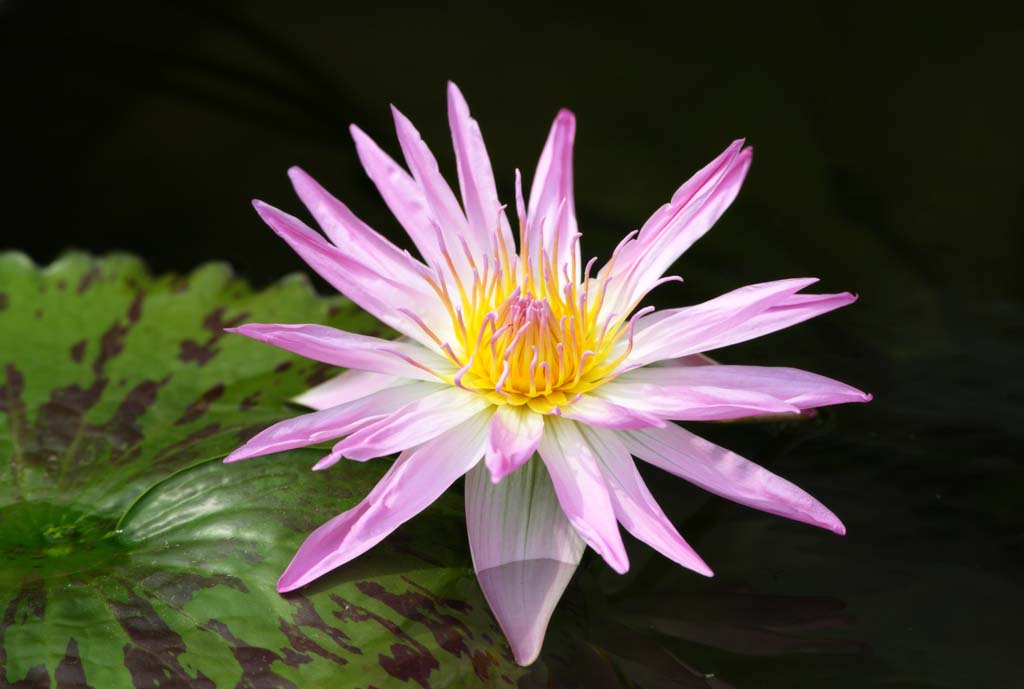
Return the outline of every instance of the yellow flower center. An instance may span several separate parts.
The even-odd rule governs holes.
[[[459,371],[447,379],[451,384],[486,395],[495,405],[528,405],[537,413],[551,413],[610,379],[631,348],[631,335],[625,347],[615,347],[630,331],[629,309],[620,314],[602,314],[608,280],[589,277],[594,260],[587,265],[583,279],[578,281],[576,256],[559,264],[557,244],[552,255],[530,256],[525,247],[520,255],[511,255],[499,238],[495,259],[487,258],[482,266],[477,265],[466,250],[466,260],[473,277],[471,284],[460,278],[450,254],[443,252],[456,289],[449,289],[445,281],[426,278],[445,305],[452,320],[456,341],[451,344],[431,335]]]

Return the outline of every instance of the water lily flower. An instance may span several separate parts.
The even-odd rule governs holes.
[[[419,259],[393,245],[297,167],[288,171],[296,191],[325,234],[262,201],[253,203],[261,218],[330,284],[401,336],[391,341],[312,324],[249,324],[230,330],[347,371],[297,398],[316,411],[281,422],[259,433],[225,460],[229,462],[337,439],[336,445],[313,469],[400,453],[378,484],[362,502],[319,527],[305,541],[277,583],[282,593],[303,586],[372,548],[464,476],[467,523],[472,559],[482,590],[519,663],[529,665],[538,655],[549,618],[588,545],[620,574],[630,567],[619,526],[684,567],[711,577],[712,571],[670,523],[646,487],[634,462],[636,457],[730,500],[843,534],[844,526],[831,511],[796,485],[672,423],[792,413],[826,405],[868,401],[870,396],[843,383],[793,368],[717,365],[702,354],[779,330],[853,302],[853,294],[806,294],[814,279],[789,279],[746,286],[698,305],[659,311],[641,305],[646,294],[669,279],[664,272],[713,225],[735,198],[751,162],[751,150],[737,140],[684,184],[595,271],[596,258],[583,263],[573,196],[574,114],[564,109],[555,118],[525,200],[519,171],[514,174],[518,243],[499,197],[481,132],[457,86],[448,84],[448,109],[462,203],[440,173],[436,160],[408,118],[392,108],[406,171],[358,127],[351,128],[360,162],[420,254]]]

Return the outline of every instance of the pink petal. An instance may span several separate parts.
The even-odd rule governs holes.
[[[491,256],[498,257],[497,247],[490,248],[495,231],[500,232],[500,239],[509,254],[514,253],[515,249],[508,220],[498,198],[493,171],[478,123],[472,118],[464,97],[454,82],[448,82],[448,114],[456,157],[458,177],[462,194],[463,204],[470,227],[477,236],[480,246],[489,248]]]
[[[357,370],[348,370],[304,392],[291,400],[296,403],[317,410],[321,410],[340,405],[407,382],[405,379],[384,374]]]
[[[583,436],[575,422],[548,416],[545,421],[545,429],[538,451],[547,468],[560,504],[573,528],[586,543],[602,556],[612,569],[619,573],[627,572],[629,565],[628,560],[615,517],[606,483],[601,472],[595,452]]]
[[[622,526],[637,538],[682,566],[707,576],[713,576],[711,569],[681,536],[665,515],[649,491],[638,471],[630,454],[615,432],[597,428],[583,428],[583,434],[597,454],[610,494],[616,517]]]
[[[715,366],[697,366],[642,368],[624,374],[609,385],[652,386],[670,396],[685,396],[687,390],[711,388],[739,393],[753,393],[769,396],[800,410],[836,404],[871,401],[872,396],[845,384],[820,375],[789,367],[774,367],[719,365]]]
[[[839,534],[845,534],[845,528],[836,516],[823,505],[797,486],[732,452],[711,443],[674,424],[670,424],[662,428],[623,432],[620,436],[632,454],[715,494],[756,509],[825,528]]]
[[[394,340],[387,340],[348,332],[317,324],[264,324],[252,323],[225,330],[261,341],[314,360],[338,366],[433,382],[437,382],[439,378],[427,369],[446,375],[455,371],[450,363],[436,354],[414,343]]]
[[[319,274],[340,292],[385,324],[422,343],[433,346],[433,342],[418,325],[400,312],[398,308],[408,308],[414,311],[437,332],[451,327],[451,321],[432,292],[428,294],[420,288],[421,284],[428,289],[425,280],[407,285],[394,277],[379,273],[330,244],[321,236],[296,218],[260,201],[254,201],[253,205],[266,223],[280,236]]]
[[[517,663],[528,666],[539,654],[550,617],[579,562],[586,546],[564,516],[542,461],[531,461],[496,485],[490,481],[484,466],[478,465],[466,475],[466,507],[468,534],[475,571],[489,605],[510,644]]]
[[[458,237],[465,238],[477,257],[482,256],[490,246],[491,233],[470,227],[463,211],[450,187],[441,174],[436,160],[412,123],[393,105],[392,112],[400,145],[408,167],[422,190],[432,217],[438,227],[452,257],[458,263],[465,258]]]
[[[371,268],[414,285],[421,283],[423,265],[401,250],[358,218],[348,207],[328,192],[311,177],[298,167],[291,167],[288,172],[296,192],[333,244]]]
[[[436,500],[451,484],[476,464],[484,454],[487,414],[480,414],[432,441],[402,454],[370,493],[360,504],[330,520],[310,534],[278,581],[277,588],[280,592],[294,590],[361,555],[389,535],[392,531]]]
[[[429,205],[419,184],[366,134],[353,124],[349,129],[355,143],[358,156],[367,174],[374,183],[389,209],[406,231],[421,254],[430,265],[439,265],[443,263],[437,243],[437,236]]]
[[[592,426],[615,429],[635,429],[665,425],[661,418],[638,410],[617,404],[591,394],[582,396],[576,401],[562,409],[556,410],[556,414],[568,419]]]
[[[675,358],[712,350],[752,339],[796,324],[853,302],[857,298],[848,293],[816,295],[795,294],[814,281],[811,277],[750,285],[730,292],[698,305],[656,312],[638,319],[635,325],[633,350],[622,366],[630,368],[663,359]]]
[[[672,264],[695,242],[706,233],[733,201],[738,193],[751,161],[751,148],[743,149],[743,140],[738,140],[676,191],[670,203],[663,206],[647,221],[636,238],[623,247],[610,271],[614,279],[609,291],[614,293],[607,306],[609,312],[622,312],[649,290]]]
[[[430,395],[417,400],[370,424],[356,432],[335,446],[334,454],[361,461],[401,451],[428,441],[463,423],[470,418],[491,408],[491,404],[481,395],[453,387],[446,387]]]
[[[445,388],[439,384],[413,382],[391,388],[321,411],[306,414],[279,422],[260,432],[226,458],[224,462],[232,462],[305,446],[338,438],[399,409],[414,401]]]
[[[485,459],[493,482],[497,483],[524,464],[533,455],[540,441],[544,427],[543,416],[532,411],[526,406],[517,406],[505,405],[497,408],[489,424],[487,449]]]
[[[696,366],[719,365],[719,362],[703,354],[693,354],[677,358],[654,362],[652,366]]]
[[[576,125],[573,113],[563,108],[556,116],[538,163],[531,187],[527,213],[529,250],[532,257],[540,257],[540,249],[545,249],[554,259],[556,246],[560,258],[559,265],[570,261],[570,250],[575,251],[576,281],[580,270],[579,244],[573,240],[578,232],[574,201],[572,156]],[[560,274],[555,278],[561,280]]]
[[[691,386],[660,379],[655,375],[647,375],[637,378],[627,378],[633,371],[603,385],[592,393],[593,396],[628,409],[635,413],[662,419],[700,421],[732,419],[764,414],[785,413],[797,413],[799,408],[769,394],[753,390],[722,388],[711,386]],[[716,366],[686,367],[695,370],[720,368]],[[661,367],[650,370],[651,374],[671,369]]]

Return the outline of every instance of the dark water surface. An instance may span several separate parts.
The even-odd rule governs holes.
[[[620,578],[588,558],[553,621],[548,646],[528,686],[1006,688],[1021,686],[1022,573],[1024,396],[1021,207],[1020,17],[983,12],[974,4],[928,6],[927,11],[839,4],[791,9],[723,3],[692,8],[681,3],[576,11],[505,3],[445,9],[332,3],[70,3],[8,1],[0,5],[5,181],[1,243],[47,262],[66,247],[139,252],[156,270],[185,271],[208,259],[225,259],[259,285],[304,266],[250,211],[253,195],[297,212],[284,170],[300,163],[373,225],[397,240],[398,229],[360,170],[345,127],[353,120],[395,152],[386,103],[394,101],[414,120],[448,172],[453,171],[444,111],[444,80],[458,81],[483,128],[503,198],[510,199],[513,167],[530,175],[554,111],[568,105],[578,116],[576,191],[585,253],[602,256],[660,205],[687,176],[741,134],[755,146],[755,166],[735,206],[676,266],[687,282],[663,287],[655,300],[664,305],[692,303],[747,283],[807,275],[822,277],[821,291],[857,291],[858,304],[795,329],[720,352],[723,362],[799,366],[841,379],[876,394],[873,404],[827,410],[815,421],[783,425],[719,425],[696,430],[790,478],[829,505],[849,527],[844,538],[713,499],[674,478],[648,471],[652,492],[719,576],[705,581],[631,542],[632,572]]]

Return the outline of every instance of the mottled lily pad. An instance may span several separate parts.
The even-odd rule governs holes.
[[[449,495],[370,554],[294,595],[280,596],[273,587],[279,573],[309,530],[364,496],[386,468],[387,462],[345,463],[328,472],[309,472],[320,452],[304,450],[225,467],[219,459],[257,429],[297,411],[286,400],[332,373],[329,369],[245,339],[225,336],[221,328],[244,321],[322,322],[370,333],[376,324],[343,299],[318,298],[303,277],[291,277],[256,293],[221,264],[206,265],[187,276],[154,277],[133,257],[68,255],[44,269],[20,254],[0,254],[0,687],[73,689],[255,687],[270,689],[321,687],[495,687],[512,685],[519,674],[480,593],[470,567],[460,498]]]

